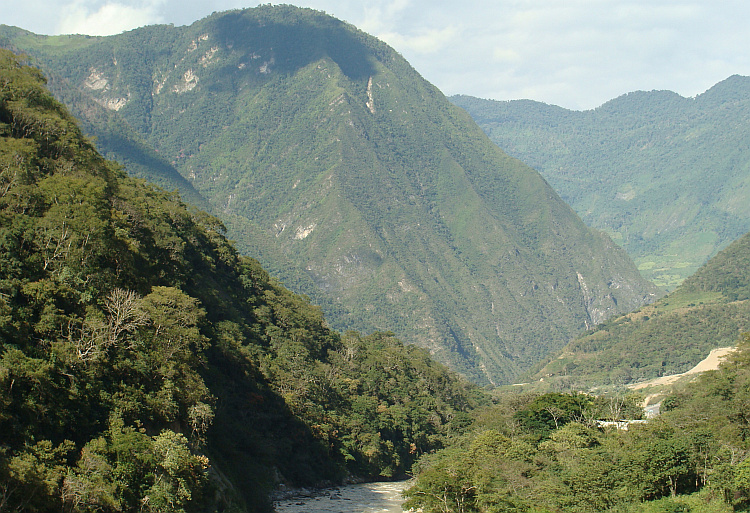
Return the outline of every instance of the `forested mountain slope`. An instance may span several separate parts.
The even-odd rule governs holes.
[[[53,75],[62,99],[84,94],[124,122],[164,160],[179,171],[209,203],[210,211],[223,220],[243,253],[253,255],[293,290],[305,293],[324,308],[334,327],[363,330],[391,329],[401,338],[427,348],[439,359],[480,382],[507,382],[577,334],[614,314],[627,312],[651,300],[656,289],[642,279],[627,255],[606,236],[588,228],[535,171],[497,149],[463,111],[453,106],[387,45],[346,24],[318,12],[286,6],[263,6],[253,9],[215,14],[188,27],[153,26],[106,38],[74,36],[42,37],[5,27],[0,34]],[[124,151],[100,137],[103,152],[117,157]]]
[[[0,51],[0,511],[183,511],[271,511],[266,492],[279,483],[294,486],[336,482],[350,475],[368,478],[401,476],[421,453],[440,447],[463,426],[478,393],[419,348],[403,345],[389,333],[342,335],[328,328],[318,308],[273,281],[255,260],[240,256],[224,236],[218,219],[182,204],[176,196],[125,175],[118,164],[103,159],[82,135],[71,114],[46,91],[39,70],[22,64],[12,53]]]
[[[72,107],[85,134],[95,134],[97,148],[106,151],[105,157],[116,159],[124,165],[129,175],[143,178],[167,190],[179,190],[181,196],[184,201],[204,209],[208,207],[208,203],[172,165],[157,153],[122,119],[105,102],[100,102],[66,83],[58,84],[57,81],[65,81],[63,77],[52,74],[48,77],[48,87],[57,94],[59,100]],[[11,36],[11,38],[0,35],[0,47],[6,47],[18,53],[17,47],[11,43],[10,39],[18,37],[33,37],[32,33],[13,27],[2,26],[0,33]]]
[[[661,376],[685,372],[705,357],[714,348],[732,346],[741,334],[750,331],[750,232],[717,254],[673,292],[654,303],[630,314],[614,318],[572,342],[537,374],[537,378],[560,381],[576,389],[594,384],[626,384]]]
[[[750,77],[733,76],[694,98],[685,98],[668,91],[636,92],[622,96],[592,110],[579,112],[531,101],[500,102],[455,95],[450,101],[467,110],[494,142],[506,151],[537,169],[589,226],[604,230],[632,256],[644,276],[666,290],[671,290],[721,249],[750,230]]]

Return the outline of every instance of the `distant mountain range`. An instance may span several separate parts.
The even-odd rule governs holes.
[[[694,98],[685,98],[668,91],[636,92],[619,97],[593,110],[579,112],[531,101],[500,102],[455,95],[450,101],[466,110],[501,149],[537,169],[588,225],[605,231],[631,255],[644,276],[665,290],[672,290],[721,249],[750,230],[750,77],[733,76]]]
[[[587,227],[536,171],[502,152],[461,109],[454,106],[390,47],[352,26],[316,11],[288,6],[265,7],[215,14],[188,27],[152,26],[109,37],[40,36],[12,27],[0,27],[2,45],[28,53],[51,78],[50,87],[81,119],[103,153],[122,162],[130,173],[180,191],[186,199],[201,204],[223,220],[241,251],[256,257],[288,286],[320,303],[333,327],[363,331],[392,330],[400,339],[426,347],[439,359],[478,382],[509,382],[583,331],[614,315],[630,311],[655,299],[658,290],[641,277],[629,256],[603,233]]]

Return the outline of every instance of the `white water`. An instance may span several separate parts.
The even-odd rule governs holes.
[[[311,497],[299,497],[274,503],[275,511],[279,513],[402,513],[401,505],[403,501],[401,492],[409,486],[409,481],[393,482],[368,483],[344,486],[323,491]]]

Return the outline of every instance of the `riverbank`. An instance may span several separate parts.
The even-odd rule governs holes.
[[[316,490],[309,489],[301,490],[295,490],[294,496],[289,496],[285,498],[278,497],[274,502],[274,510],[279,513],[402,513],[401,505],[403,501],[401,494],[412,483],[409,481],[363,483]]]

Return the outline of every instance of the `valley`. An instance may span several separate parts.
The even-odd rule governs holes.
[[[669,91],[639,91],[625,94],[589,111],[573,111],[533,101],[500,102],[456,95],[450,100],[468,111],[493,141],[510,154],[537,169],[588,225],[605,231],[634,259],[642,275],[666,291],[671,291],[720,250],[750,230],[750,181],[746,159],[748,135],[747,115],[750,104],[750,78],[734,75],[693,98],[686,98]]]
[[[693,100],[662,92],[628,94],[590,112],[576,113],[533,102],[504,103],[445,96],[388,45],[351,25],[311,9],[268,5],[213,14],[188,26],[154,25],[107,37],[38,35],[16,27],[0,26],[0,434],[0,512],[229,512],[402,510],[442,513],[545,511],[580,513],[725,513],[750,510],[750,211],[746,199],[746,79],[734,76]],[[289,501],[274,501],[283,490],[310,491]],[[637,420],[626,431],[609,427],[622,419]],[[643,409],[659,404],[658,416]]]
[[[685,372],[692,368],[715,348],[732,346],[750,328],[750,267],[748,259],[750,243],[750,234],[746,234],[721,251],[673,291],[655,302],[623,316],[616,317],[577,337],[552,359],[534,371],[534,376],[578,390],[587,390],[594,385],[622,386]]]
[[[437,359],[479,384],[508,384],[584,330],[653,301],[661,292],[641,275],[628,255],[604,233],[587,227],[537,172],[498,149],[462,110],[455,107],[388,45],[349,25],[307,8],[265,7],[216,14],[186,27],[154,26],[104,38],[36,36],[18,29],[2,29],[0,37],[35,58],[50,77],[50,89],[67,103],[104,154],[123,163],[134,176],[149,177],[151,163],[158,163],[155,184],[181,190],[186,200],[199,194],[203,206],[223,222],[241,253],[252,256],[293,291],[310,296],[336,330],[391,331],[405,342],[426,348]]]

